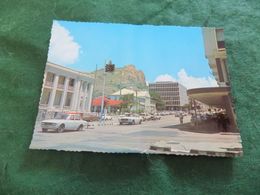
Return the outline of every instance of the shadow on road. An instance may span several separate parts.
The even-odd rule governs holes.
[[[210,123],[203,123],[196,125],[198,126],[192,125],[189,121],[189,123],[180,124],[168,126],[164,126],[163,128],[173,128],[177,129],[181,131],[184,131],[196,133],[203,133],[212,134],[221,132],[221,129],[218,129],[216,124],[214,123],[208,122]]]

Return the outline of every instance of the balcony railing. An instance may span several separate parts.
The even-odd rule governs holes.
[[[40,105],[38,106],[43,107],[48,107],[48,104],[46,103],[40,103]]]
[[[63,106],[64,109],[67,110],[65,109],[70,109],[70,106]]]
[[[52,87],[53,86],[53,82],[50,81],[46,81],[45,84],[45,86]]]
[[[74,86],[68,86],[68,90],[73,91],[74,90]]]
[[[58,84],[57,88],[60,89],[64,89],[64,84]]]

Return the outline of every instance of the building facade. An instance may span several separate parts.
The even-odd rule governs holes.
[[[149,90],[150,92],[154,92],[160,95],[161,99],[165,102],[165,109],[168,110],[181,110],[181,107],[189,103],[187,94],[187,90],[184,86],[177,82],[167,81],[163,81],[165,82],[161,82],[149,83]]]
[[[205,56],[216,80],[219,86],[217,87],[200,88],[192,89],[188,90],[188,95],[192,98],[208,105],[223,109],[225,110],[230,122],[230,131],[238,131],[236,123],[234,109],[230,92],[230,86],[228,74],[226,61],[227,57],[224,38],[224,30],[216,28],[203,28],[202,32],[203,36],[205,52]]]
[[[87,74],[82,72],[76,71],[69,68],[48,62],[47,62],[45,70],[43,83],[41,96],[40,100],[39,109],[38,119],[41,120],[54,117],[55,113],[60,112],[69,112],[71,111],[83,113],[90,112],[92,97],[93,89],[93,85],[94,79]]]
[[[203,28],[203,37],[204,41],[205,55],[208,60],[209,65],[212,70],[214,76],[219,86],[228,86],[229,84],[228,72],[227,70],[226,61],[227,57],[226,52],[224,37],[224,33],[223,29],[213,28]]]
[[[120,100],[122,96],[131,94],[134,96],[136,104],[135,103],[131,109],[131,111],[142,111],[148,113],[155,112],[155,103],[154,105],[152,101],[151,103],[151,99],[150,96],[149,91],[147,91],[135,90],[131,89],[124,88],[110,95],[109,98],[115,100]]]

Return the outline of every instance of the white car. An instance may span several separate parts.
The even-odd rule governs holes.
[[[83,130],[84,126],[87,126],[88,124],[87,122],[81,119],[80,114],[61,113],[58,113],[54,119],[45,120],[41,122],[42,132],[47,132],[50,128],[51,130],[55,130],[59,133],[63,132],[65,130],[76,130],[78,131]]]
[[[123,116],[119,117],[119,123],[120,125],[125,124],[132,124],[130,125],[141,124],[142,122],[142,118],[139,116]]]
[[[142,119],[142,121],[147,121],[151,119],[151,115],[150,115],[146,113],[141,113],[140,116]]]
[[[111,121],[112,120],[112,116],[106,115],[102,115],[101,118],[103,120],[107,121],[107,120]]]
[[[156,114],[152,114],[151,117],[150,121],[151,120],[160,120],[162,118],[160,116]]]

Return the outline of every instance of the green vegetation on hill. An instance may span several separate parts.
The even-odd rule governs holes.
[[[122,68],[115,68],[115,71],[110,73],[110,72],[106,73],[105,72],[106,76],[105,95],[107,96],[123,88],[130,88],[142,90],[148,90],[148,88],[146,85],[144,72],[136,69],[134,65],[127,65]],[[95,81],[93,97],[101,96],[102,94],[104,74],[104,69],[98,69],[97,71],[91,72],[92,76],[96,78]]]

